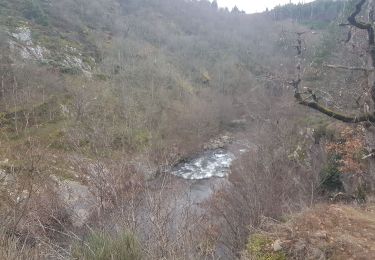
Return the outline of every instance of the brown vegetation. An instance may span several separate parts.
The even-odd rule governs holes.
[[[266,231],[257,235],[257,240],[249,241],[248,250],[245,254],[244,259],[263,259],[267,255],[279,256],[271,259],[320,259],[324,258],[331,259],[372,259],[375,252],[374,241],[374,208],[372,204],[361,207],[363,208],[337,204],[338,205],[318,205],[293,217],[285,223],[278,223],[267,220],[263,223],[263,227]],[[259,248],[254,247],[255,243],[261,244]],[[266,241],[265,243],[259,243],[259,240]],[[254,258],[258,254],[259,258]]]
[[[334,57],[351,60],[333,44],[338,31],[332,35],[326,20],[317,32],[308,33],[322,6],[327,5],[336,11],[324,11],[324,17],[336,17],[343,6],[337,2],[300,6],[299,17],[293,20],[279,20],[295,9],[294,5],[257,15],[247,15],[236,9],[230,12],[206,1],[158,0],[71,0],[57,1],[29,0],[0,0],[0,232],[0,259],[178,259],[239,258],[249,235],[261,228],[265,218],[281,221],[285,216],[311,206],[322,199],[322,171],[326,169],[335,186],[339,173],[366,173],[368,167],[363,163],[364,131],[362,127],[342,131],[338,139],[330,139],[326,127],[330,120],[300,108],[290,96],[287,80],[293,73],[293,57],[297,48],[301,63],[314,65],[303,70],[301,65],[294,86],[305,85],[320,88],[322,78],[334,82],[343,80],[338,71],[326,76],[325,69],[347,69],[344,65],[327,65],[318,62]],[[241,142],[250,142],[252,147],[237,157],[229,179],[211,180],[213,195],[206,201],[196,201],[190,190],[196,182],[179,179],[168,172],[175,164],[207,148],[206,143],[228,131]],[[334,118],[352,122],[371,120],[373,116],[348,117],[334,112],[329,106],[320,107],[316,93],[309,88],[306,93],[295,92],[298,101]],[[349,68],[357,74],[348,75],[344,80],[358,86],[357,80],[374,72],[358,64]],[[371,40],[373,27],[356,21],[363,6],[362,0],[350,22],[357,27],[366,27]],[[30,29],[30,37],[19,35],[20,28]],[[326,158],[326,154],[341,157],[332,164]],[[338,93],[337,89],[326,87],[321,93]],[[350,96],[359,92],[349,87],[344,94]],[[296,30],[299,38],[297,47],[293,45]],[[40,50],[39,55],[26,55],[33,50]],[[337,186],[327,194],[334,197]],[[364,36],[356,33],[349,41]],[[346,111],[345,100],[338,104]],[[306,21],[301,15],[309,9]],[[361,108],[366,97],[357,102]],[[360,86],[366,85],[362,78]]]
[[[344,69],[350,71],[355,71],[357,70],[364,71],[364,77],[367,78],[367,84],[357,101],[362,97],[371,97],[372,102],[368,104],[368,100],[365,100],[364,109],[361,114],[352,115],[340,112],[337,112],[319,102],[318,94],[308,88],[305,92],[301,89],[302,75],[303,70],[302,65],[302,37],[305,32],[297,32],[298,37],[296,46],[298,59],[296,68],[297,72],[297,78],[291,82],[291,84],[295,91],[295,97],[299,104],[309,107],[326,115],[335,119],[348,123],[375,122],[375,118],[372,110],[375,102],[375,82],[373,82],[373,77],[375,62],[375,37],[373,24],[373,18],[370,10],[368,17],[367,22],[359,21],[359,16],[362,12],[367,0],[360,0],[355,6],[355,8],[347,18],[348,24],[339,24],[342,26],[350,26],[359,30],[363,30],[367,32],[367,40],[366,55],[368,56],[368,60],[364,62],[366,67],[362,68],[340,65],[327,65],[327,67],[335,69]],[[351,30],[348,35],[350,37],[344,42],[347,43],[352,42],[353,49],[362,45],[357,41],[364,41],[360,35],[357,39],[352,39]],[[369,9],[373,8],[371,2]],[[357,54],[361,57],[361,53]]]
[[[260,123],[254,133],[257,139],[252,141],[259,140],[254,150],[245,154],[235,162],[230,177],[231,185],[218,192],[210,203],[212,213],[218,220],[218,226],[221,236],[218,242],[234,253],[241,249],[249,234],[260,225],[264,217],[279,219],[286,214],[296,212],[313,204],[319,198],[318,189],[320,180],[319,176],[320,166],[324,158],[324,154],[319,145],[314,145],[311,138],[296,133],[297,129],[290,129],[287,121],[279,120],[278,124],[268,123]],[[263,138],[267,138],[267,142],[261,141]],[[290,140],[286,145],[285,140]]]

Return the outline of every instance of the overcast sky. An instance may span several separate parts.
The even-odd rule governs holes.
[[[248,13],[260,12],[265,11],[267,7],[268,8],[270,9],[280,4],[286,4],[290,2],[290,0],[217,0],[219,6],[223,7],[227,7],[230,9],[234,7],[236,5],[240,10],[244,10]],[[292,0],[293,3],[306,2],[304,3],[311,2],[311,0],[310,0]]]

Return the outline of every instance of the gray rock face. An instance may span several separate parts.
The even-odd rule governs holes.
[[[248,122],[247,121],[246,119],[235,119],[237,120],[233,120],[230,122],[230,126],[233,128],[244,128]]]
[[[86,76],[91,76],[90,70],[92,70],[91,66],[84,62],[83,56],[81,52],[75,48],[70,46],[66,46],[61,50],[59,50],[53,53],[51,51],[37,43],[34,42],[32,36],[32,32],[30,28],[24,26],[16,29],[15,32],[9,34],[10,39],[9,42],[10,49],[14,57],[20,57],[21,59],[40,62],[58,66],[65,69],[74,69],[82,71]],[[57,60],[56,57],[60,57]]]
[[[283,248],[282,249],[282,244],[281,240],[276,240],[273,244],[272,246],[274,251],[277,252],[282,250]]]
[[[66,180],[61,181],[57,179],[58,189],[58,193],[61,199],[65,204],[68,210],[72,213],[72,217],[73,225],[77,227],[83,226],[87,221],[91,214],[95,208],[96,203],[94,195],[90,192],[87,186],[82,185],[79,183],[74,181]]]
[[[314,234],[314,235],[316,238],[323,239],[327,239],[327,232],[325,231],[319,231]]]
[[[310,256],[309,259],[320,260],[325,260],[326,258],[325,253],[321,250],[317,248],[312,248],[314,249],[311,249],[309,253],[310,253],[309,256]]]
[[[31,30],[29,28],[25,27],[20,27],[18,28],[17,28],[16,32],[11,34],[17,40],[27,45],[33,45],[31,34]]]
[[[16,29],[16,32],[9,34],[13,40],[10,40],[9,43],[11,51],[15,54],[19,54],[22,58],[28,60],[45,61],[45,55],[49,55],[49,51],[45,48],[33,42],[32,37],[31,30],[26,27],[20,27]]]

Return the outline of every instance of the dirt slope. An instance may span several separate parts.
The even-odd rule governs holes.
[[[258,234],[253,235],[248,244],[244,259],[269,259],[273,260],[280,259],[375,259],[375,204],[372,203],[362,207],[349,205],[336,204],[332,205],[319,205],[298,215],[293,217],[285,223],[279,224],[265,224],[264,230]]]

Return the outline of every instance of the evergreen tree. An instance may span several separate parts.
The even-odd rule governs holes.
[[[234,6],[231,12],[234,13],[240,13],[240,12],[237,6]]]
[[[211,5],[213,8],[217,10],[218,8],[218,4],[216,0],[214,0]]]

